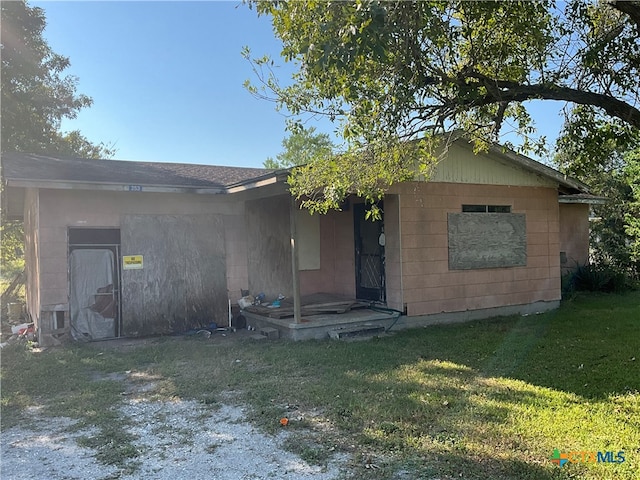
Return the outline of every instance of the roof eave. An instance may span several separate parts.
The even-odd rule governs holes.
[[[278,183],[283,183],[288,178],[289,170],[277,170],[261,176],[235,183],[227,186],[226,193],[236,193],[248,190]]]
[[[580,204],[601,205],[606,204],[608,200],[606,197],[593,196],[585,197],[574,197],[571,195],[560,195],[558,198],[558,202],[562,204]]]
[[[227,192],[224,187],[193,187],[162,185],[128,184],[96,182],[62,181],[31,180],[25,179],[16,179],[6,178],[5,182],[7,186],[15,187],[30,188],[64,189],[69,190],[86,190],[138,192],[171,193],[217,194],[223,194]]]

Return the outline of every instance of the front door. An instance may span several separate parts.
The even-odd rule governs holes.
[[[119,243],[119,231],[115,229],[69,229],[69,305],[71,333],[76,340],[92,341],[118,337],[120,332],[119,319],[119,244],[114,244],[117,239]]]
[[[372,221],[371,219],[365,219],[366,204],[355,204],[353,208],[354,214],[355,264],[356,284],[356,295],[358,299],[386,302],[384,258],[384,229],[383,220]]]

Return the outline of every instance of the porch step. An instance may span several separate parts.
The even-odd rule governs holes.
[[[353,338],[356,337],[372,337],[381,334],[385,332],[385,326],[367,325],[356,325],[358,326],[348,327],[331,330],[328,333],[331,338],[336,340]]]
[[[278,329],[270,327],[264,327],[260,329],[260,334],[268,339],[278,339],[280,335],[280,333]]]

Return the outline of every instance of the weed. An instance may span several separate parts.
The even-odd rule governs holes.
[[[306,462],[311,465],[325,466],[332,454],[331,449],[321,443],[318,443],[314,438],[307,435],[299,435],[293,434],[286,439],[283,445],[288,451],[297,455]]]

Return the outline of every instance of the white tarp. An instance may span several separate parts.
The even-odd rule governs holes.
[[[70,253],[70,310],[72,335],[77,340],[95,340],[115,337],[115,300],[112,293],[113,289],[113,281],[114,255],[111,250],[103,249],[76,249]]]

